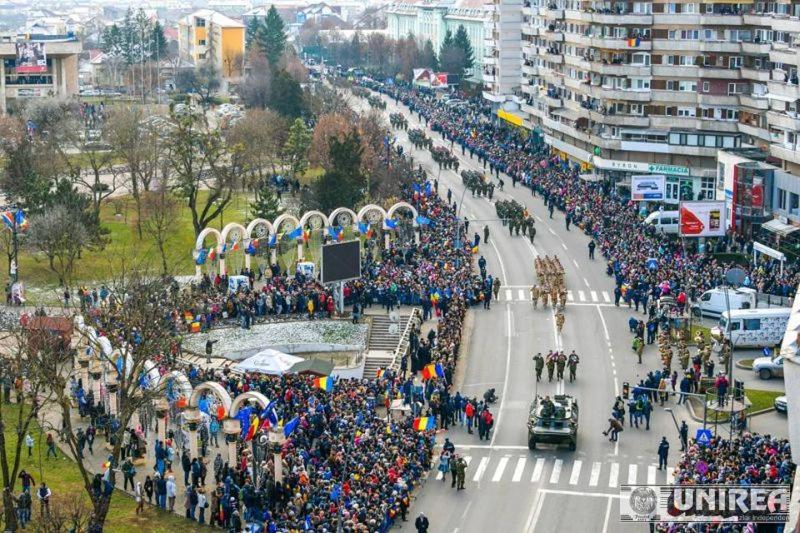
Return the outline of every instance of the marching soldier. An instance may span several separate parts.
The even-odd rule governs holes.
[[[546,364],[548,373],[548,382],[552,382],[554,374],[556,359],[556,355],[552,351],[548,355]]]
[[[492,290],[493,290],[494,299],[497,300],[499,299],[499,292],[501,285],[501,281],[498,277],[493,280]]]
[[[579,361],[579,358],[574,349],[568,357],[569,379],[570,383],[576,380],[576,372]]]
[[[528,231],[530,241],[531,245],[533,245],[536,234],[536,228],[531,224]]]
[[[537,382],[541,381],[541,376],[544,365],[544,359],[541,353],[537,353],[533,358],[535,364],[536,378]]]
[[[557,380],[564,380],[564,371],[567,360],[567,358],[563,352],[563,351],[558,354],[556,362],[557,368]]]
[[[538,302],[540,295],[540,290],[538,286],[539,285],[533,285],[530,290],[534,309],[538,309]]]
[[[556,315],[556,323],[557,329],[559,334],[561,334],[565,321],[565,317],[563,313],[559,311]]]

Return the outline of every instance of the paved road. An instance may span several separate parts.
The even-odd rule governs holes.
[[[505,287],[490,311],[475,309],[473,329],[467,355],[463,382],[456,386],[464,394],[481,396],[488,387],[496,387],[501,399],[495,407],[495,428],[490,442],[481,442],[460,427],[450,429],[446,434],[456,445],[456,451],[469,459],[466,490],[458,493],[431,474],[411,513],[423,511],[430,517],[433,531],[482,532],[496,530],[522,532],[571,530],[578,523],[591,523],[594,531],[643,531],[643,526],[627,526],[618,521],[618,485],[628,483],[667,482],[666,472],[657,470],[656,445],[664,434],[673,444],[673,460],[678,452],[677,432],[668,413],[655,411],[650,432],[626,427],[616,446],[602,436],[614,396],[624,381],[634,382],[658,365],[655,346],[647,347],[644,365],[636,365],[626,322],[634,311],[613,306],[613,283],[605,274],[604,260],[588,260],[588,238],[578,229],[566,230],[563,214],[556,213],[551,221],[540,198],[533,198],[529,189],[511,187],[512,179],[505,177],[506,191],[495,190],[494,200],[511,197],[525,204],[536,218],[537,232],[534,246],[525,237],[511,237],[497,218],[493,202],[465,193],[461,214],[473,221],[469,228],[483,236],[483,225],[490,227],[490,245],[481,244],[480,254],[486,257],[488,271],[500,277]],[[560,391],[577,396],[581,409],[578,451],[547,449],[528,450],[526,422],[530,402],[535,393],[552,395]],[[563,335],[557,335],[551,309],[533,309],[525,296],[534,279],[533,260],[538,255],[558,255],[566,271],[566,282],[570,293]],[[556,348],[581,355],[577,383],[536,383],[531,359],[534,353]],[[427,151],[413,150],[404,131],[396,131],[397,139],[432,176],[439,176],[439,193],[444,197],[449,187],[458,202],[464,189],[455,171],[439,171]],[[416,116],[411,117],[407,109],[384,97],[389,105],[385,113],[404,112],[413,128],[420,126]],[[478,163],[457,151],[462,169],[482,170]],[[428,131],[437,144],[447,146],[438,135]],[[354,104],[366,110],[365,101],[356,98]],[[675,416],[688,419],[681,407]]]

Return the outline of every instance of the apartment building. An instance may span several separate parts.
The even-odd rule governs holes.
[[[179,20],[178,29],[179,54],[181,58],[196,65],[208,61],[212,62],[225,82],[236,81],[243,75],[245,54],[245,26],[240,22],[217,12],[207,9],[201,9]]]
[[[718,150],[754,145],[769,151],[787,170],[800,163],[800,141],[795,133],[800,121],[795,119],[800,89],[797,84],[798,48],[795,40],[799,32],[798,4],[732,3],[680,3],[633,1],[531,0],[522,7],[521,108],[525,126],[542,129],[546,140],[561,156],[579,164],[587,175],[605,178],[624,184],[631,174],[654,173],[667,175],[668,202],[716,197],[716,157]]]
[[[483,76],[484,86],[483,97],[497,107],[508,107],[505,102],[521,103],[520,97],[515,96],[520,85],[520,65],[522,58],[522,14],[523,0],[485,0],[484,6],[489,12],[489,19],[485,23],[484,38]],[[511,109],[518,107],[512,103]]]
[[[0,115],[13,110],[17,106],[32,98],[76,96],[78,92],[78,59],[82,49],[81,43],[76,36],[52,35],[20,35],[14,34],[0,35]]]

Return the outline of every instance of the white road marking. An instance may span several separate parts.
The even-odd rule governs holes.
[[[532,475],[531,480],[532,483],[536,483],[540,481],[542,475],[543,469],[545,462],[545,458],[537,458]]]
[[[590,287],[590,285],[587,279],[584,277],[583,279],[584,283],[587,286],[585,287]]]
[[[576,268],[579,268],[579,266],[578,262],[574,259],[572,261]]]
[[[636,483],[638,466],[635,464],[631,464],[630,466],[629,464],[628,480],[628,484],[632,485]]]
[[[512,482],[520,482],[523,474],[527,459],[524,457],[519,457],[512,477]]]
[[[590,475],[589,486],[597,486],[599,481],[599,476],[601,471],[602,465],[600,462],[593,462],[591,474]]]
[[[524,289],[519,289],[518,291],[519,299],[522,300],[526,300],[525,293]]]
[[[591,300],[594,302],[598,302],[599,300],[598,295],[596,291],[592,290],[593,291],[590,291]]]
[[[573,462],[573,466],[569,481],[569,485],[577,485],[578,483],[582,466],[582,460],[576,460]]]
[[[508,301],[513,299],[512,291],[510,290],[505,290],[505,300]]]
[[[608,498],[608,500],[605,515],[603,526],[602,533],[607,533],[608,529],[610,515],[612,500],[612,498]]]
[[[508,457],[502,457],[500,460],[492,478],[492,482],[499,482],[503,474],[509,459]]]
[[[563,462],[564,461],[560,459],[556,459],[554,463],[550,478],[549,483],[554,484],[558,483],[560,476],[561,471]]]
[[[490,446],[494,445],[495,438],[498,432],[503,412],[503,408],[506,395],[509,378],[511,358],[511,336],[512,338],[511,309],[508,305],[506,309],[507,333],[507,342],[506,365],[501,399],[499,408],[497,412],[497,422],[492,432],[492,437],[490,442]]]
[[[583,290],[578,290],[578,295],[579,299],[581,302],[585,302],[586,300],[586,296]]]
[[[473,482],[478,482],[482,479],[483,474],[487,467],[490,459],[489,457],[483,457],[480,461],[473,477]]]
[[[556,233],[551,227],[547,229],[549,230],[549,232],[554,235],[556,235]]]
[[[466,464],[469,465],[471,461],[472,457],[473,456],[464,456],[463,458]]]
[[[605,337],[608,342],[610,339],[609,333],[606,322],[605,323],[604,317],[600,309],[597,305],[598,313],[601,319],[601,323],[603,328]]]
[[[607,291],[602,291],[602,295],[604,300],[606,303],[610,303],[611,301],[611,299]]]
[[[564,250],[568,250],[568,249],[565,243],[562,242],[561,245],[562,246]]]
[[[538,495],[538,501],[537,501],[534,513],[531,518],[529,527],[526,529],[527,533],[533,533],[536,529],[536,525],[538,521],[542,509],[545,496],[545,492],[539,492]]]
[[[588,492],[577,491],[557,489],[545,489],[543,488],[538,490],[539,492],[547,494],[555,494],[571,496],[585,496],[589,497],[612,498],[621,498],[622,496],[617,493],[610,493]]]
[[[572,292],[573,291],[569,290],[567,292],[567,297],[568,301],[574,301],[574,297]]]
[[[541,216],[536,215],[535,214],[536,219],[541,222],[544,220],[540,217]]]
[[[615,462],[610,464],[610,468],[609,487],[614,488],[618,486],[619,464]]]
[[[648,466],[647,479],[647,484],[649,485],[653,485],[656,483],[657,471],[657,465],[652,464]]]

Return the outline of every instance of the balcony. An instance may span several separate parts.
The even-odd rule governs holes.
[[[767,120],[769,125],[785,130],[796,131],[800,131],[800,115],[795,114],[793,115],[788,112],[779,112],[771,110],[767,112]]]
[[[606,100],[628,101],[635,102],[649,102],[651,99],[651,95],[650,91],[640,91],[621,89],[616,89],[611,87],[595,86],[589,86],[590,88],[588,92],[595,98]]]
[[[620,114],[604,114],[590,110],[589,114],[590,118],[596,122],[608,125],[621,126],[642,127],[646,127],[650,126],[650,118],[638,115]]]
[[[653,22],[653,15],[627,13],[621,14],[614,14],[592,13],[592,22],[600,24],[615,25],[651,25]]]
[[[768,130],[762,128],[756,125],[741,122],[737,124],[739,133],[750,136],[769,142],[772,141]]]
[[[687,40],[653,39],[652,46],[653,51],[689,51],[696,52],[700,51],[709,52],[727,52],[736,53],[741,52],[741,43],[724,41],[709,41]]]
[[[762,111],[768,109],[769,105],[769,100],[765,96],[752,94],[753,95],[741,94],[739,97],[740,105],[755,110]]]
[[[743,18],[741,15],[725,14],[700,14],[700,24],[707,26],[741,26],[743,23]]]
[[[800,164],[800,151],[786,145],[774,143],[770,145],[770,153],[772,156],[782,160],[791,162],[796,164]]]
[[[651,90],[652,97],[652,101],[661,104],[675,103],[680,104],[697,104],[697,92],[679,91],[657,90]]]
[[[532,65],[528,65],[522,64],[521,69],[523,74],[529,76],[536,76],[539,74],[539,70],[537,66]]]
[[[778,81],[768,81],[768,88],[769,94],[784,100],[788,99],[791,100],[795,100],[800,99],[800,86],[795,84]]]
[[[559,108],[563,107],[563,100],[561,97],[555,96],[549,93],[545,93],[540,96],[540,100],[544,102],[551,108]]]
[[[559,42],[564,42],[565,39],[564,32],[560,30],[552,31],[545,29],[540,33],[541,37],[547,41],[561,43]]]
[[[748,67],[742,67],[740,70],[742,78],[754,81],[767,82],[771,79],[770,70],[752,68]]]
[[[591,22],[592,18],[592,14],[588,12],[580,10],[564,10],[564,18],[567,20],[589,22]]]
[[[741,71],[738,69],[706,67],[699,67],[698,77],[705,79],[726,79],[737,80],[742,78]]]
[[[566,77],[564,77],[564,85],[569,88],[577,91],[584,92],[587,85],[584,81],[577,79]]]
[[[653,15],[653,24],[658,25],[667,25],[679,27],[695,26],[700,24],[700,14],[684,13],[657,13]]]
[[[497,58],[495,56],[491,55],[486,55],[488,56],[484,56],[483,61],[482,60],[483,65],[492,66],[496,66],[498,62]]]
[[[694,78],[698,77],[699,67],[695,66],[671,65],[652,65],[652,75],[657,76],[661,76],[673,78]]]
[[[737,42],[732,42],[721,40],[715,41],[699,41],[700,46],[698,50],[705,52],[711,52],[722,53],[726,52],[731,53],[738,53],[742,51],[741,43]]]
[[[772,17],[770,14],[756,13],[750,14],[743,14],[743,23],[747,25],[768,27],[771,26],[772,21]]]
[[[496,47],[496,41],[493,39],[484,39],[484,45],[483,43],[484,50],[497,48]]]
[[[570,32],[566,32],[565,35],[565,42],[579,45],[587,47],[590,46],[591,41],[590,37],[578,33]]]
[[[775,63],[779,63],[791,65],[796,65],[798,61],[798,55],[794,49],[786,48],[780,49],[774,49],[769,51],[769,57],[771,62]]]
[[[541,55],[547,60],[554,64],[564,64],[564,55],[560,53],[551,53],[546,51]],[[542,53],[542,48],[539,48],[539,52]]]
[[[564,14],[565,10],[563,8],[549,9],[551,8],[546,8],[541,12],[545,19],[550,20],[560,20],[564,18]]]
[[[601,62],[584,62],[588,65],[590,72],[607,75],[624,76],[651,76],[651,67],[647,66],[626,64],[605,63]]]
[[[642,51],[650,51],[652,47],[651,41],[647,40],[640,40],[639,45],[632,47],[628,45],[628,39],[605,37],[592,37],[590,40],[589,46],[606,49],[617,50]]]
[[[739,95],[734,94],[730,95],[707,94],[701,93],[697,93],[696,98],[697,102],[702,105],[715,106],[736,106],[739,102]]]
[[[771,49],[771,43],[741,42],[742,52],[749,54],[758,55],[764,55],[768,54]]]
[[[771,18],[770,26],[774,31],[787,32],[792,34],[797,33],[800,22],[797,17],[791,17],[783,15],[776,15]]]
[[[538,26],[534,26],[529,24],[523,24],[522,29],[522,34],[530,36],[536,36],[540,35],[540,29]]]
[[[484,71],[482,78],[482,80],[486,83],[491,84],[496,83],[497,79],[497,77],[493,74],[485,73]]]

